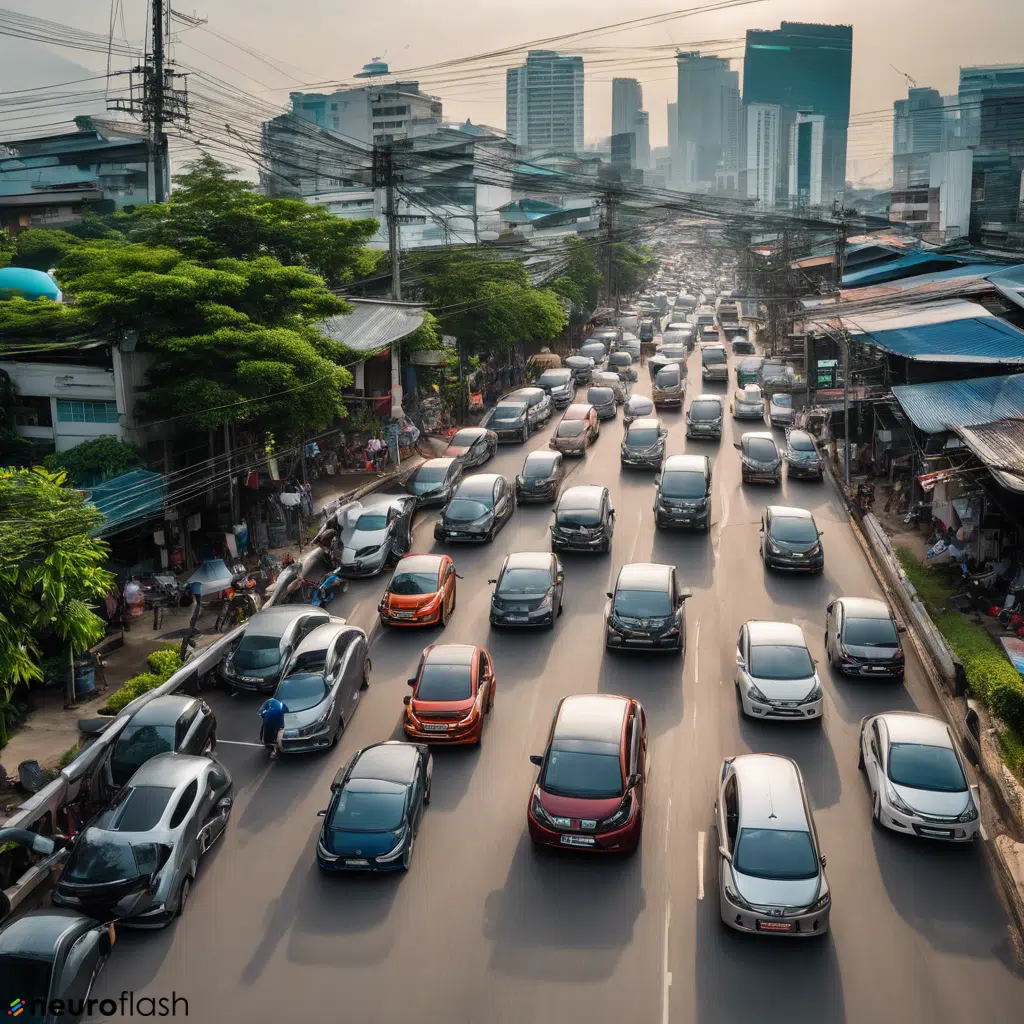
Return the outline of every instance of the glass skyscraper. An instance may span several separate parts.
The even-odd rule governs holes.
[[[520,149],[528,153],[554,152],[565,153],[582,153],[584,144],[584,77],[582,57],[565,55],[549,50],[530,50],[525,65],[506,70],[506,127],[509,136]]]

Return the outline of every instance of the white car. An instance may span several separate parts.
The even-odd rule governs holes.
[[[736,685],[744,714],[751,718],[785,720],[820,720],[823,712],[823,690],[801,628],[791,623],[751,620],[741,626],[736,653]]]
[[[756,384],[747,384],[735,391],[731,405],[731,411],[734,418],[739,419],[763,419],[764,413],[764,398],[760,387]]]
[[[771,426],[787,427],[793,424],[794,412],[792,394],[778,393],[771,396],[769,410],[769,421]]]
[[[859,766],[867,776],[872,804],[872,818],[876,824],[900,833],[954,842],[966,842],[974,839],[980,828],[980,803],[977,787],[970,784],[964,760],[946,723],[932,716],[908,712],[888,712],[863,719],[861,724]]]

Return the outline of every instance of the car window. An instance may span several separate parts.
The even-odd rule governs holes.
[[[964,773],[952,748],[910,743],[892,743],[889,748],[888,775],[893,783],[911,788],[936,792],[962,792],[968,788]]]
[[[727,833],[730,847],[735,843],[738,823],[737,781],[735,775],[731,775],[726,782],[723,789],[723,801],[726,820]]]
[[[549,569],[524,568],[514,568],[506,571],[502,577],[496,592],[501,595],[544,594],[552,584],[552,577]]]
[[[315,672],[325,667],[327,653],[326,649],[319,648],[298,654],[289,666],[290,672]]]
[[[451,438],[450,445],[457,447],[470,447],[476,441],[478,436],[475,430],[470,431],[459,431]]]
[[[774,395],[771,403],[780,408],[792,408],[792,396],[785,394]]]
[[[323,675],[317,672],[298,672],[288,676],[278,684],[275,698],[285,704],[292,714],[313,708],[324,699],[327,691]]]
[[[654,445],[660,438],[660,432],[658,428],[654,427],[639,427],[631,426],[627,429],[626,438],[626,442],[629,447],[648,447]]]
[[[586,424],[583,420],[563,420],[559,424],[556,430],[556,437],[568,438],[577,437],[584,432]]]
[[[661,484],[661,492],[665,497],[680,498],[702,498],[705,494],[705,473],[698,471],[672,471],[663,474]]]
[[[195,800],[198,790],[198,782],[194,779],[188,786],[180,798],[176,806],[169,822],[169,828],[175,829],[181,826],[185,819]]]
[[[150,759],[158,754],[173,751],[175,747],[175,727],[154,725],[134,725],[129,724],[118,739],[111,756],[110,766],[115,784],[120,785],[129,781],[135,771]]]
[[[674,368],[665,368],[657,372],[655,380],[656,387],[672,387],[678,385],[680,381],[680,375],[678,370]]]
[[[118,799],[113,808],[113,829],[123,832],[142,832],[152,830],[159,822],[174,793],[174,788],[142,785],[128,788]]]
[[[523,475],[525,479],[541,479],[546,478],[554,473],[557,468],[557,460],[549,459],[536,459],[527,461],[524,466]]]
[[[733,857],[733,868],[739,873],[767,879],[786,880],[814,879],[820,871],[811,834],[806,831],[757,828],[744,828],[740,830]]]
[[[758,438],[749,438],[745,443],[746,454],[753,460],[764,462],[770,462],[775,461],[778,457],[777,449],[773,441],[766,438]]]
[[[602,521],[602,515],[599,509],[562,508],[558,510],[556,519],[559,524],[592,527],[600,525]]]
[[[843,641],[850,646],[865,646],[894,649],[898,647],[898,639],[896,630],[893,623],[890,619],[882,619],[848,618],[843,629]]]
[[[790,446],[796,451],[807,451],[812,452],[816,450],[813,442],[808,436],[802,435],[790,436]]]
[[[437,575],[432,572],[426,573],[406,572],[396,572],[391,582],[390,591],[394,595],[406,596],[430,594],[434,593],[438,590]]]
[[[473,695],[471,666],[465,664],[453,665],[427,663],[423,668],[416,691],[417,699],[425,701],[460,701],[469,699]]]
[[[388,513],[363,513],[358,519],[355,526],[355,530],[373,532],[382,530],[386,528],[388,524]]]
[[[727,363],[727,357],[725,351],[719,348],[708,348],[703,351],[702,358],[705,365],[718,364]]]
[[[793,543],[810,543],[817,540],[818,534],[816,526],[811,519],[800,517],[791,517],[776,515],[771,518],[770,534],[773,539]]]
[[[125,839],[97,829],[87,829],[76,842],[60,880],[78,884],[108,884],[124,879],[136,878],[140,873],[131,845]]]
[[[333,830],[363,832],[394,831],[400,827],[404,819],[407,795],[404,787],[395,785],[384,791],[362,791],[347,789],[342,791],[329,821],[329,827]]]
[[[713,420],[721,417],[721,407],[718,402],[704,401],[696,401],[691,404],[690,409],[690,416],[691,420],[701,421],[706,420]]]
[[[625,788],[618,754],[605,754],[575,750],[563,750],[552,748],[548,755],[541,784],[544,790],[554,795],[596,799],[620,796]]]
[[[451,500],[445,511],[445,517],[452,520],[467,521],[472,521],[485,515],[493,503],[493,495],[489,495],[483,500],[478,499],[458,498]]]
[[[672,611],[670,596],[667,591],[637,590],[622,590],[616,589],[614,597],[613,609],[616,615],[632,618],[641,618],[664,617],[669,616]]]
[[[801,679],[811,677],[814,673],[813,661],[806,647],[775,645],[752,645],[750,653],[750,672],[753,677],[764,679]]]
[[[428,465],[421,466],[416,472],[413,481],[414,484],[435,484],[443,482],[446,477],[450,467],[444,464],[438,465]]]
[[[280,662],[281,653],[280,648],[280,638],[276,637],[244,634],[232,658],[235,667],[244,670],[267,669],[276,667]]]
[[[19,1023],[41,1022],[47,1019],[46,1004],[49,997],[53,964],[51,960],[3,953],[0,957],[0,989],[4,994],[4,1003],[10,1007],[8,1013],[12,1015],[17,1011]],[[16,1009],[19,1000],[27,1005],[21,1010]],[[17,996],[12,1001],[8,996]]]
[[[493,409],[491,420],[493,422],[498,422],[517,421],[525,412],[528,406],[518,404],[500,404]]]

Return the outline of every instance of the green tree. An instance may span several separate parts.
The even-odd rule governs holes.
[[[0,269],[11,263],[16,254],[15,241],[6,230],[0,228]]]
[[[53,473],[64,472],[76,486],[88,486],[116,476],[142,464],[141,455],[135,447],[119,440],[114,435],[104,435],[81,443],[65,451],[51,453],[42,460],[44,468]]]
[[[620,295],[624,296],[632,294],[640,290],[649,278],[655,267],[655,259],[653,253],[648,246],[634,244],[627,242],[614,242],[612,248],[613,273],[615,273]]]
[[[20,464],[28,455],[31,445],[17,433],[15,419],[16,389],[8,374],[0,369],[0,465]]]
[[[583,238],[568,238],[565,244],[568,261],[567,265],[561,274],[551,282],[551,289],[571,302],[583,316],[589,315],[598,305],[604,281],[604,275],[598,267],[592,244]]]

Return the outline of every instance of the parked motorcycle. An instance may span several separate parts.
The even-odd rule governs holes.
[[[326,607],[336,598],[347,591],[349,583],[337,571],[333,571],[323,577],[314,590],[311,599],[311,605],[319,607]]]
[[[917,526],[923,524],[931,523],[933,518],[932,513],[932,504],[929,502],[919,501],[909,508],[903,520],[905,524]]]
[[[223,592],[222,605],[215,622],[215,630],[220,633],[229,625],[236,625],[246,620],[259,611],[263,603],[263,597],[260,590],[265,593],[269,580],[264,572],[257,571],[243,575]]]

